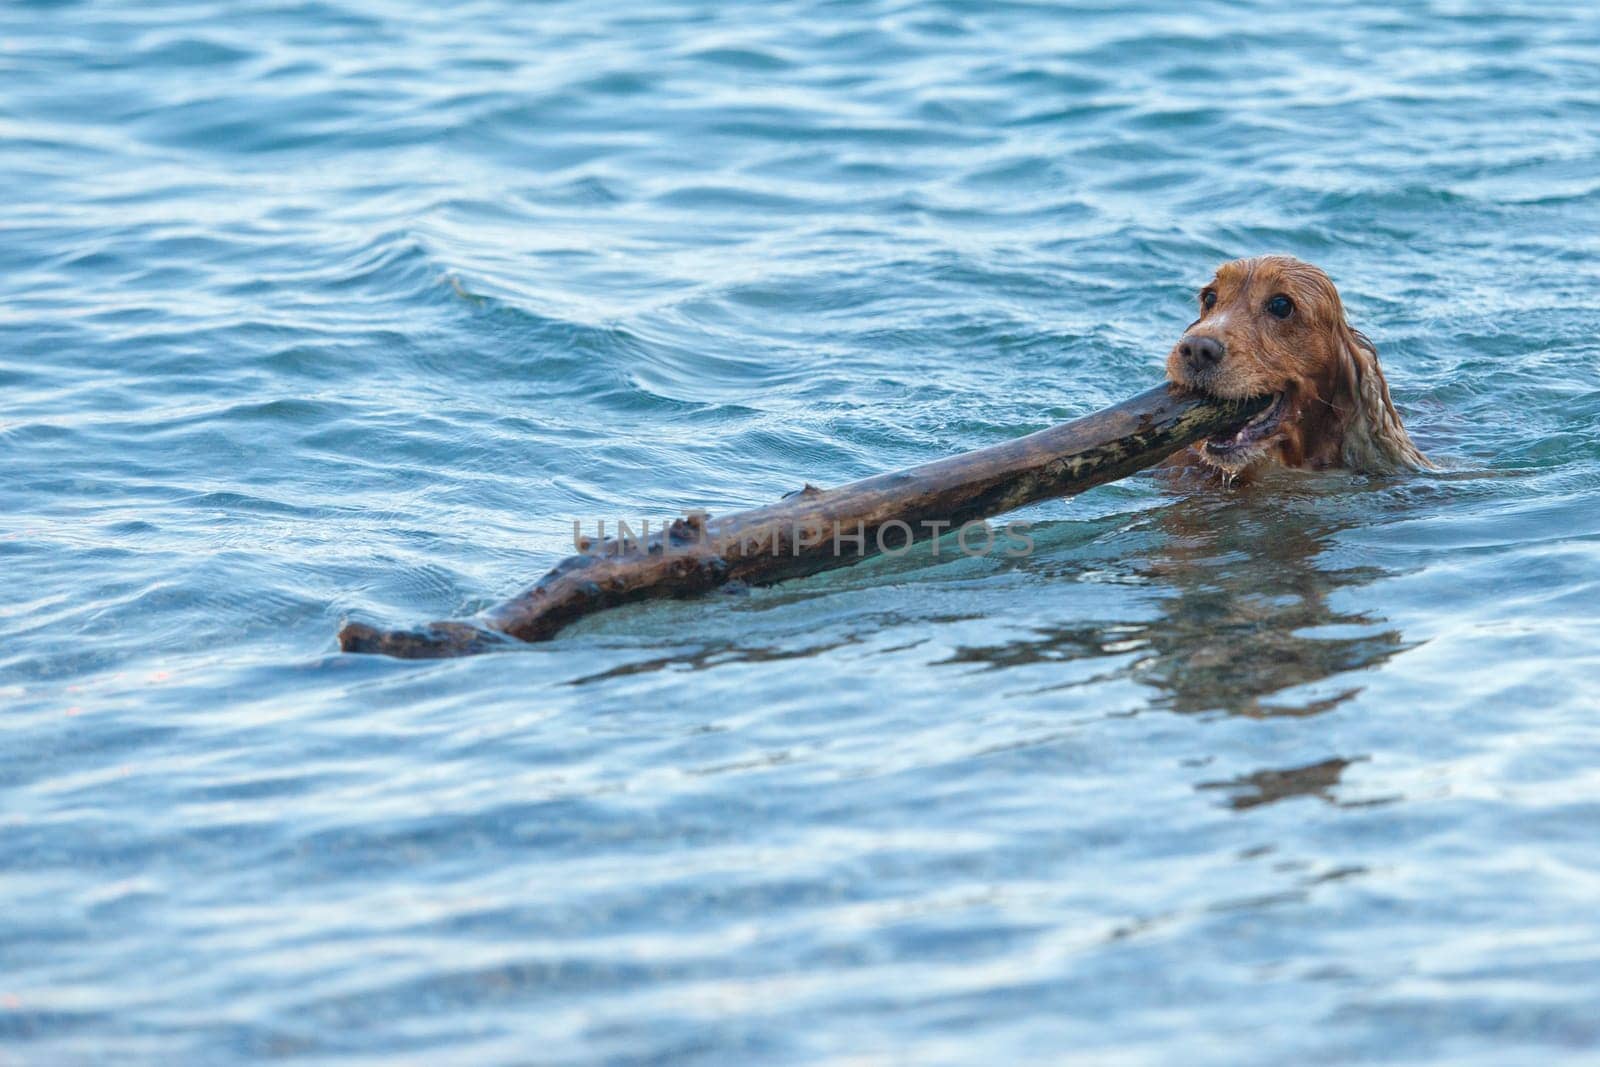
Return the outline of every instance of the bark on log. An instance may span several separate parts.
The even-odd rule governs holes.
[[[1196,440],[1229,430],[1265,408],[1269,398],[1229,402],[1164,384],[1095,414],[1001,444],[827,490],[811,486],[772,505],[715,518],[697,511],[644,539],[597,542],[559,564],[531,588],[469,621],[438,621],[416,630],[382,630],[360,623],[347,623],[338,635],[342,650],[410,658],[438,658],[471,654],[524,641],[546,641],[571,622],[604,609],[640,600],[694,596],[735,581],[758,586],[845,565],[920,540],[1051,497],[1071,495],[1149,467]]]

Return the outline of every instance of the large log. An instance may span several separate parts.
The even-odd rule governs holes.
[[[1005,443],[826,490],[810,486],[772,505],[715,518],[696,511],[645,537],[593,541],[555,567],[532,587],[469,621],[441,621],[413,630],[382,630],[360,623],[347,623],[338,636],[343,651],[385,654],[403,658],[435,658],[471,654],[522,641],[544,641],[577,619],[611,607],[647,599],[694,596],[736,581],[757,586],[841,566],[1049,498],[1075,494],[1150,466],[1195,441],[1233,428],[1266,407],[1268,399],[1225,401],[1164,384],[1097,413]]]

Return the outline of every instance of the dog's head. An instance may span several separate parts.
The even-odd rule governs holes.
[[[1371,470],[1429,466],[1408,439],[1395,412],[1371,342],[1348,325],[1339,293],[1325,271],[1291,257],[1274,255],[1237,260],[1222,265],[1199,293],[1200,314],[1169,353],[1166,372],[1172,381],[1225,398],[1273,397],[1270,407],[1235,433],[1203,442],[1197,449],[1207,464],[1235,473],[1261,461],[1310,468],[1344,467]]]

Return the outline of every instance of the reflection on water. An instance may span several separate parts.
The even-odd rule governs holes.
[[[1321,560],[1332,539],[1352,522],[1311,522],[1302,514],[1279,510],[1267,489],[1220,498],[1197,495],[1179,500],[1158,514],[1163,537],[1142,572],[1169,591],[1161,598],[1163,617],[1146,628],[1150,651],[1139,676],[1163,691],[1165,705],[1180,713],[1221,709],[1246,716],[1311,715],[1329,710],[1360,691],[1353,685],[1328,695],[1298,700],[1287,691],[1337,675],[1378,665],[1408,647],[1399,631],[1371,611],[1341,611],[1330,605],[1330,596],[1340,589],[1368,584],[1386,575],[1375,566],[1332,566]]]
[[[747,645],[723,641],[696,646],[674,653],[620,664],[601,671],[571,679],[567,684],[576,686],[594,684],[617,678],[663,671],[697,671],[735,663],[761,663],[817,656],[846,642],[834,641],[792,649]]]
[[[1201,783],[1198,788],[1205,790],[1228,790],[1231,794],[1227,804],[1236,810],[1244,810],[1299,796],[1312,796],[1331,803],[1336,803],[1332,790],[1338,785],[1343,772],[1354,760],[1343,758],[1332,758],[1308,765],[1283,769],[1264,769],[1227,781]]]
[[[1147,524],[1158,535],[1142,547],[1143,559],[1134,564],[1134,575],[1158,589],[1159,618],[1125,622],[1100,620],[1037,629],[1024,639],[995,646],[963,647],[951,660],[1003,667],[1138,652],[1133,662],[1116,669],[1158,689],[1156,705],[1180,712],[1222,711],[1249,716],[1313,715],[1329,710],[1359,692],[1359,686],[1342,687],[1331,694],[1297,697],[1290,691],[1341,674],[1378,665],[1409,646],[1398,629],[1372,611],[1337,610],[1329,601],[1336,591],[1373,582],[1388,573],[1376,566],[1336,566],[1323,559],[1335,536],[1354,522],[1318,520],[1280,506],[1271,489],[1187,495],[1154,512]]]
[[[1262,769],[1224,781],[1201,782],[1196,787],[1202,790],[1226,790],[1229,794],[1226,806],[1241,811],[1300,796],[1314,797],[1342,808],[1372,807],[1392,803],[1401,798],[1392,795],[1354,799],[1340,799],[1334,792],[1348,766],[1370,757],[1363,756],[1352,758],[1335,757],[1309,764],[1281,769]]]
[[[1337,565],[1329,548],[1356,520],[1331,497],[1296,508],[1279,486],[1182,494],[1125,527],[1084,543],[1078,523],[1039,523],[1034,531],[1043,551],[1018,566],[1049,567],[1052,581],[1071,581],[1103,570],[1099,553],[1111,551],[1122,563],[1125,584],[1152,591],[1154,598],[1138,597],[1139,618],[1089,617],[1030,628],[1007,642],[960,646],[934,665],[970,664],[994,669],[1105,659],[1106,669],[1089,677],[1073,674],[1072,687],[1127,676],[1157,690],[1152,706],[1182,713],[1218,711],[1254,717],[1315,715],[1332,709],[1361,691],[1358,685],[1298,689],[1381,664],[1412,645],[1381,615],[1369,609],[1338,609],[1331,602],[1335,593],[1372,583],[1390,573],[1377,565]],[[965,617],[923,612],[907,618],[893,612],[865,612],[855,617],[851,635],[818,641],[793,632],[791,644],[765,645],[750,640],[751,633],[704,641],[576,678],[571,684],[588,684],[624,676],[821,656],[878,629],[946,622]],[[805,581],[778,586],[773,604],[822,598],[838,587]],[[937,582],[939,565],[933,564],[912,582]],[[1073,531],[1066,544],[1052,545],[1052,528]]]

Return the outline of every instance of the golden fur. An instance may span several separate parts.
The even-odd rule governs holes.
[[[1433,467],[1412,443],[1393,404],[1372,343],[1347,323],[1339,293],[1321,269],[1290,257],[1273,255],[1237,260],[1222,265],[1200,294],[1201,313],[1168,355],[1167,371],[1169,379],[1217,396],[1237,398],[1271,395],[1280,399],[1253,426],[1226,440],[1211,439],[1179,454],[1188,462],[1198,461],[1232,476],[1267,465],[1306,469],[1343,468],[1368,473]]]

